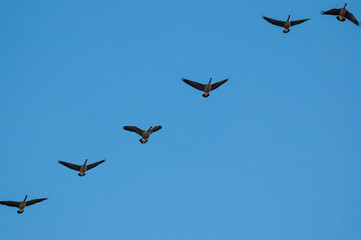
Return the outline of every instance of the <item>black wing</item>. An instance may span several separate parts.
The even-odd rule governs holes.
[[[206,85],[199,83],[189,80],[183,78],[182,80],[189,85],[193,87],[198,90],[203,91],[204,91]]]
[[[30,206],[36,203],[41,202],[47,199],[48,198],[41,198],[39,199],[34,199],[26,202],[26,206]]]
[[[273,19],[263,16],[264,19],[270,23],[277,26],[284,27],[285,22],[283,21],[281,21]]]
[[[134,132],[140,135],[141,136],[143,135],[144,131],[135,126],[124,126],[123,129],[129,131]]]
[[[326,11],[322,11],[321,14],[326,15],[339,15],[341,10],[342,9],[337,9],[336,8]]]
[[[161,129],[163,127],[161,126],[156,126],[151,129],[151,133],[155,132]]]
[[[71,169],[78,171],[80,171],[81,166],[79,165],[74,164],[66,162],[60,161],[58,161],[59,163]]]
[[[227,79],[220,81],[215,83],[211,85],[211,90],[213,91],[214,90],[229,80]]]
[[[19,207],[20,202],[12,201],[0,201],[0,204],[3,205],[9,206],[12,207]]]
[[[291,21],[291,26],[294,26],[304,22],[310,20],[310,18],[306,19],[304,19],[293,21]]]
[[[358,26],[359,26],[359,23],[352,13],[351,13],[348,11],[347,10],[345,17],[346,18]]]
[[[106,160],[102,160],[88,165],[87,166],[87,170],[89,170],[97,166],[105,161]]]

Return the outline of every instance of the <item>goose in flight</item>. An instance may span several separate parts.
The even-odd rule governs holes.
[[[89,161],[86,159],[84,164],[82,165],[78,165],[62,161],[57,161],[61,164],[69,168],[74,170],[79,171],[78,177],[79,176],[84,176],[86,171],[87,171],[95,167],[104,162],[106,161],[104,160],[103,160],[87,165],[87,161]]]
[[[359,22],[357,20],[354,16],[353,14],[346,10],[347,3],[346,3],[343,8],[337,9],[336,8],[326,11],[322,11],[321,14],[326,15],[334,15],[338,16],[336,18],[340,21],[344,21],[347,19],[349,20],[358,26],[359,26]]]
[[[286,33],[288,33],[290,31],[290,27],[293,26],[297,25],[306,21],[310,20],[310,18],[306,19],[304,19],[292,21],[288,20],[290,19],[290,15],[289,15],[287,20],[285,21],[281,21],[273,19],[263,16],[264,19],[270,23],[274,25],[279,26],[284,28],[283,32]]]
[[[211,84],[212,79],[211,77],[208,84],[203,84],[189,80],[182,78],[183,81],[187,84],[198,90],[199,90],[203,92],[203,97],[206,98],[210,95],[209,93],[214,90],[216,89],[223,84],[229,80],[227,79]]]
[[[142,138],[138,140],[143,144],[145,144],[147,142],[150,135],[150,134],[159,130],[163,127],[162,126],[158,126],[152,127],[152,126],[147,130],[142,130],[135,126],[124,126],[123,129],[129,131],[134,132],[140,135]]]
[[[18,209],[17,213],[22,214],[26,206],[30,206],[36,203],[46,200],[48,198],[43,198],[35,199],[28,201],[26,201],[27,197],[27,195],[26,195],[23,201],[19,202],[15,201],[0,201],[1,206],[2,205],[11,206],[9,207],[14,207],[18,208]]]

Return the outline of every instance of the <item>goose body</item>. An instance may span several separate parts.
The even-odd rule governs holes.
[[[355,25],[359,26],[359,23],[352,13],[351,13],[346,9],[347,3],[346,3],[343,8],[337,9],[336,8],[326,11],[322,11],[321,14],[326,15],[336,15],[336,19],[342,22],[346,20],[347,19],[354,23]]]
[[[78,176],[79,175],[80,176],[84,176],[86,171],[87,171],[87,165],[85,164],[81,166],[79,172]]]
[[[347,13],[347,9],[346,11],[345,7],[341,9],[338,17],[335,17],[340,21],[345,21],[345,17]]]
[[[290,15],[289,15],[286,21],[282,21],[273,19],[263,16],[264,19],[270,23],[274,25],[279,26],[284,28],[283,32],[286,33],[288,33],[290,31],[290,27],[293,26],[297,25],[306,21],[310,20],[310,18],[306,19],[297,20],[293,21],[290,21]]]
[[[204,93],[201,95],[204,97],[208,97],[210,92],[211,90],[212,92],[212,86],[209,82],[205,87],[204,89]]]
[[[289,17],[287,21],[285,21],[284,26],[284,31],[282,32],[287,33],[290,31],[291,24],[291,21],[289,21]]]
[[[139,127],[133,126],[124,126],[123,129],[129,131],[134,132],[141,136],[142,138],[138,140],[143,144],[144,144],[149,141],[148,140],[148,139],[152,133],[157,131],[161,129],[163,127],[161,126],[157,126],[153,127],[151,126],[148,130],[144,130],[137,128]]]
[[[24,200],[20,202],[17,213],[21,214],[22,212],[23,214],[24,209],[26,206],[26,200],[25,200],[27,196],[26,196]]]
[[[89,161],[86,159],[84,164],[82,165],[78,165],[62,161],[57,161],[61,164],[67,167],[76,171],[79,171],[78,176],[84,176],[86,171],[87,171],[97,166],[105,161],[106,160],[103,160],[87,165],[87,161]]]
[[[26,201],[27,197],[27,195],[26,195],[24,200],[20,202],[14,201],[0,201],[0,204],[12,207],[17,207],[18,209],[17,213],[21,214],[23,213],[26,206],[30,206],[36,203],[46,200],[48,198],[43,198],[35,199],[28,201]]]
[[[202,96],[206,98],[210,95],[210,92],[214,90],[223,84],[229,80],[227,79],[223,80],[215,83],[211,85],[212,79],[211,77],[208,83],[209,84],[203,84],[189,80],[183,78],[182,80],[187,84],[198,90],[199,90],[203,92]]]
[[[151,129],[148,130],[143,132],[142,137],[140,140],[142,144],[143,142],[143,144],[147,142],[149,137],[150,137]]]

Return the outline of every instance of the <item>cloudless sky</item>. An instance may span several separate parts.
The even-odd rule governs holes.
[[[255,1],[199,0],[158,0],[96,1],[92,0],[26,1],[0,0],[0,163],[0,200],[21,201],[27,193],[30,199],[48,196],[48,200],[29,207],[20,216],[15,208],[0,206],[0,240],[76,239],[173,240],[213,239],[288,240],[338,239],[361,240],[361,114],[360,110],[361,72],[361,28],[348,21],[341,23],[333,16],[322,16],[319,11],[343,7],[345,1],[335,0]],[[181,82],[182,77],[206,84],[211,76],[216,81],[231,79],[205,99],[200,92]],[[311,17],[310,21],[296,26],[287,34],[262,19],[262,15],[281,20],[286,20],[289,13],[293,20]],[[58,160],[82,164],[87,157],[91,163],[106,158],[106,162],[91,170],[83,177],[59,164]],[[123,125],[135,125],[143,129],[162,124],[163,129],[151,136],[148,143],[140,145],[138,135],[122,130]],[[347,8],[361,21],[361,1],[349,1]]]

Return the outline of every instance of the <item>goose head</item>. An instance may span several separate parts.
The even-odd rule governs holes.
[[[345,9],[347,5],[347,4],[346,2],[343,8]]]
[[[154,127],[150,126],[151,127],[147,130],[149,131]]]
[[[23,201],[27,201],[26,200],[28,196],[26,195]]]
[[[212,79],[211,77],[208,84],[210,84],[212,80]]]
[[[290,15],[288,15],[288,17],[287,21],[289,21],[290,17]]]
[[[89,159],[86,159],[84,165],[86,165],[86,164],[88,160]]]

